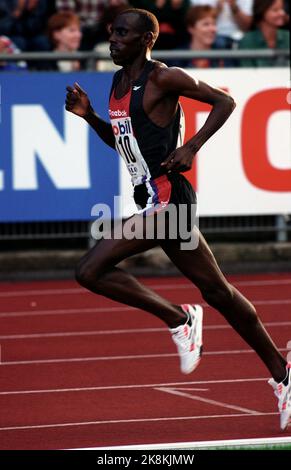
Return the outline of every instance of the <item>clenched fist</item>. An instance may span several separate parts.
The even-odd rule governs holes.
[[[65,109],[81,117],[85,117],[90,111],[92,109],[91,104],[86,92],[82,89],[78,83],[75,83],[73,87],[69,86],[65,87],[67,91],[65,105],[66,103]]]

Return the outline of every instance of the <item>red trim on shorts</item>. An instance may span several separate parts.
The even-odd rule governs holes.
[[[145,209],[145,214],[150,215],[154,213],[158,213],[168,205],[171,195],[172,186],[169,180],[165,174],[159,177],[149,181],[149,185],[150,184],[155,194],[152,197],[152,207]]]

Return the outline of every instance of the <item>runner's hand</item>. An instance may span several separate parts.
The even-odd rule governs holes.
[[[161,164],[161,166],[165,166],[167,171],[184,172],[190,170],[192,166],[194,155],[190,148],[186,146],[182,146],[172,152]]]
[[[67,91],[65,105],[66,110],[71,112],[81,117],[85,117],[92,109],[91,104],[86,92],[82,89],[78,83],[76,82],[73,87],[69,86],[65,87]]]

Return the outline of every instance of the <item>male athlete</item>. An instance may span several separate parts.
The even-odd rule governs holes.
[[[114,63],[122,67],[114,76],[109,103],[110,124],[101,119],[94,111],[84,90],[76,82],[73,87],[67,86],[66,109],[86,120],[104,142],[117,151],[125,161],[132,178],[135,202],[142,209],[132,217],[132,222],[143,231],[144,220],[160,212],[170,204],[187,204],[190,208],[195,202],[195,194],[191,186],[181,173],[190,169],[195,155],[206,141],[225,123],[235,107],[234,100],[225,92],[193,78],[181,69],[167,66],[150,58],[151,50],[158,36],[158,23],[154,15],[141,9],[128,9],[117,16],[113,23],[109,40],[111,55]],[[290,424],[291,408],[291,364],[286,362],[272,341],[257,315],[254,306],[234,287],[228,283],[219,268],[203,236],[199,233],[198,248],[191,250],[182,250],[179,239],[149,239],[145,237],[133,239],[103,239],[81,259],[76,275],[78,282],[91,291],[131,306],[143,309],[155,315],[165,322],[170,329],[180,357],[181,372],[188,374],[198,365],[202,351],[202,308],[198,305],[175,305],[141,284],[131,275],[115,266],[122,260],[132,255],[159,245],[183,274],[199,288],[206,302],[219,311],[244,340],[253,348],[265,364],[273,377],[270,381],[279,400],[280,425],[283,430]],[[196,135],[183,144],[182,110],[179,104],[179,95],[210,104],[212,108],[205,123]],[[127,128],[121,137],[120,126]]]

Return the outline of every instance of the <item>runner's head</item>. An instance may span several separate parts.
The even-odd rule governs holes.
[[[132,63],[134,59],[141,55],[146,53],[151,50],[159,34],[159,26],[156,17],[151,13],[145,10],[132,8],[123,11],[117,16],[112,24],[109,38],[111,55],[114,62],[119,65],[123,65]]]

